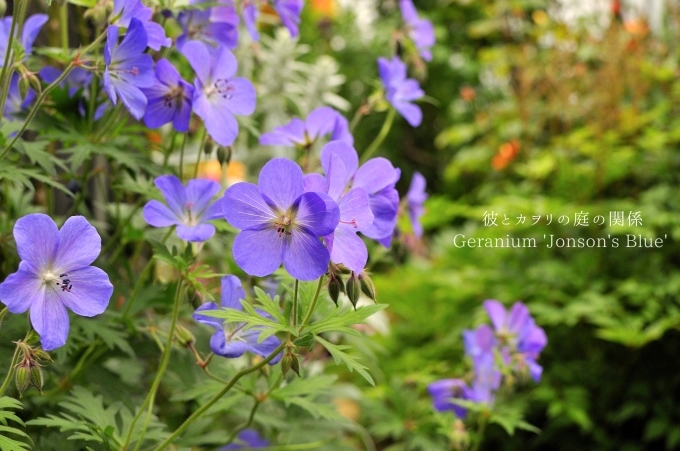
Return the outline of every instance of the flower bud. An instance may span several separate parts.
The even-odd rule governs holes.
[[[214,143],[211,138],[207,138],[204,144],[203,149],[204,154],[209,156],[212,152],[214,147]]]
[[[42,87],[39,78],[37,77],[35,73],[30,72],[26,74],[26,76],[30,85],[35,91],[39,93],[42,91]]]
[[[21,98],[25,98],[27,96],[29,88],[30,88],[29,81],[27,77],[21,76],[19,80],[19,90]]]
[[[34,344],[37,344],[39,340],[39,336],[35,330],[31,330],[27,336],[25,340],[23,340],[23,343],[30,346]]]
[[[44,379],[41,367],[37,364],[36,364],[30,368],[30,384],[34,386],[42,395],[42,390],[44,382]]]
[[[187,347],[194,343],[195,343],[195,338],[191,332],[180,324],[176,324],[175,337],[179,345],[183,347]]]
[[[39,360],[44,361],[53,361],[50,355],[45,351],[41,349],[34,349],[32,352],[33,356]]]
[[[358,278],[354,272],[352,272],[349,279],[347,280],[346,287],[346,293],[354,308],[356,309],[356,305],[359,299],[361,292],[360,282],[359,282]]]
[[[217,158],[220,164],[223,165],[228,165],[231,159],[232,155],[232,149],[230,146],[226,147],[220,146],[217,150]]]
[[[340,292],[345,292],[345,287],[343,281],[341,277],[337,275],[331,274],[328,284],[328,291],[331,298],[337,307]]]
[[[375,286],[370,277],[365,273],[367,272],[363,272],[359,275],[359,279],[361,290],[365,295],[374,301],[376,301],[376,293]]]
[[[5,14],[7,8],[7,4],[5,0],[0,0],[0,17],[3,17]]]
[[[15,375],[15,383],[20,397],[22,396],[24,391],[27,389],[30,384],[30,371],[28,367],[24,366],[23,362],[16,368]]]

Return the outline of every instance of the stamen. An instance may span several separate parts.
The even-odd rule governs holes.
[[[350,220],[352,221],[344,221],[340,220],[339,222],[344,224],[348,224],[353,225],[353,226],[355,229],[358,228],[358,224],[356,220],[354,218]]]
[[[233,85],[226,79],[217,79],[214,83],[214,88],[215,92],[221,94],[223,98],[228,99],[234,98],[232,93],[236,90]]]
[[[73,286],[72,285],[70,279],[69,279],[67,274],[63,273],[65,274],[60,274],[61,282],[56,282],[57,286],[59,286],[62,290],[62,292],[68,292],[70,293]]]

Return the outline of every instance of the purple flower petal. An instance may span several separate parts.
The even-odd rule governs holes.
[[[231,51],[226,48],[220,48],[215,55],[212,68],[211,69],[211,73],[215,79],[223,79],[230,80],[236,73],[238,65],[236,58]]]
[[[44,284],[42,280],[38,278],[32,265],[26,261],[21,261],[17,272],[9,275],[0,285],[0,302],[6,305],[9,311],[16,314],[25,312],[33,304],[41,301],[44,296]]]
[[[44,350],[51,351],[64,345],[68,336],[69,324],[69,318],[66,308],[60,300],[55,289],[48,288],[44,290],[44,296],[32,303],[29,314],[31,323],[33,327],[40,336],[41,344]]]
[[[240,301],[246,298],[245,291],[242,286],[240,279],[232,274],[221,278],[221,306],[225,308],[229,308],[238,310],[242,310],[243,308]]]
[[[41,28],[48,20],[48,16],[44,14],[35,14],[31,16],[24,22],[21,39],[21,44],[28,56],[31,52],[33,44]]]
[[[223,330],[223,320],[219,318],[204,315],[199,312],[208,311],[219,310],[218,305],[214,302],[206,302],[197,308],[192,315],[195,321],[204,324],[214,327],[220,332],[224,331]]]
[[[144,22],[144,26],[147,36],[148,41],[147,46],[155,51],[159,51],[163,47],[171,47],[172,41],[170,38],[166,36],[165,31],[161,25],[151,21],[146,21],[148,22]]]
[[[529,319],[530,315],[528,308],[524,304],[520,302],[516,302],[512,307],[507,317],[507,322],[506,326],[508,330],[517,334],[521,332],[523,328]]]
[[[197,90],[194,99],[194,112],[203,119],[207,131],[214,141],[223,146],[227,146],[232,145],[238,134],[238,123],[227,106],[221,103],[212,103],[204,96],[199,93],[200,89],[197,85]]]
[[[56,224],[48,215],[37,213],[19,218],[14,227],[14,236],[17,247],[17,251],[22,261],[28,262],[37,270],[44,268],[51,264],[59,245],[59,232]]]
[[[314,141],[320,137],[329,133],[332,131],[335,125],[338,114],[333,108],[325,106],[314,109],[314,110],[309,114],[305,122],[307,133],[311,141]]]
[[[305,124],[300,118],[294,118],[291,122],[285,125],[274,128],[273,131],[262,134],[260,138],[260,145],[279,145],[283,146],[304,145],[306,141],[305,130]]]
[[[321,161],[323,169],[327,173],[329,169],[330,162],[332,154],[336,154],[342,161],[345,167],[348,177],[350,178],[354,176],[359,166],[359,161],[357,151],[349,144],[342,141],[331,141],[324,146],[321,151]]]
[[[261,195],[260,190],[256,185],[250,183],[240,182],[231,186],[225,193],[222,206],[224,215],[229,224],[239,229],[244,229],[261,228],[267,226],[275,221],[276,217]]]
[[[231,91],[227,96],[225,104],[228,109],[234,114],[239,115],[251,115],[255,109],[257,95],[253,84],[248,80],[244,78],[234,78],[229,81]]]
[[[113,78],[109,78],[110,85],[115,89],[121,100],[126,108],[135,119],[140,120],[144,115],[147,104],[147,100],[142,91],[138,87],[119,79]],[[107,91],[113,103],[116,104],[115,95],[111,96],[111,92]],[[109,73],[107,72],[105,76]]]
[[[284,25],[289,31],[292,37],[298,36],[299,32],[298,25],[300,22],[300,16],[303,5],[303,0],[274,0],[274,7]]]
[[[280,236],[274,228],[267,228],[260,230],[245,230],[239,233],[234,241],[233,248],[233,252],[234,258],[239,267],[243,269],[247,274],[260,277],[263,277],[271,274],[278,269],[283,261],[284,243],[287,240]]]
[[[180,180],[174,175],[165,175],[157,177],[154,181],[155,186],[160,190],[173,213],[177,216],[181,217],[186,207],[187,200],[186,191]]]
[[[293,230],[289,239],[279,241],[285,241],[285,250],[283,254],[283,262],[285,268],[291,276],[299,280],[308,281],[317,279],[327,271],[330,256],[327,249],[316,236],[312,235],[301,230]],[[315,193],[305,193],[308,194],[317,194]]]
[[[202,83],[210,83],[211,65],[212,58],[206,46],[198,41],[190,41],[183,46],[181,52],[189,62],[197,77]]]
[[[320,192],[325,193],[328,189],[326,178],[320,174],[316,173],[304,175],[303,181],[303,185],[305,192]]]
[[[493,325],[495,330],[500,331],[504,329],[506,325],[506,310],[504,306],[499,301],[495,300],[488,300],[483,303],[483,305]]]
[[[267,357],[276,350],[276,349],[281,343],[280,339],[275,336],[270,336],[258,344],[258,341],[261,329],[256,327],[249,330],[243,333],[242,337],[249,346],[249,350],[254,353],[263,357]],[[269,362],[270,366],[276,364],[282,357],[282,351]]]
[[[167,206],[156,200],[151,200],[144,206],[143,213],[143,217],[148,224],[154,227],[168,227],[174,225],[179,224],[180,220],[177,215],[170,210]]]
[[[374,216],[370,207],[369,196],[363,188],[355,188],[350,191],[340,200],[338,204],[340,212],[340,216],[342,223],[337,227],[350,228],[355,231],[360,231],[367,230],[373,224]]]
[[[255,5],[251,3],[247,3],[243,10],[242,14],[244,23],[248,31],[251,36],[252,40],[257,42],[259,39],[259,34],[257,30],[257,20],[259,13],[259,11]]]
[[[360,187],[365,189],[369,194],[373,194],[387,187],[395,184],[398,179],[398,174],[391,162],[385,158],[380,157],[370,159],[358,169],[354,177],[353,187]]]
[[[55,269],[56,272],[66,272],[85,267],[93,263],[101,251],[101,238],[95,228],[82,216],[73,216],[67,219],[59,231],[59,246],[54,258],[58,265]]]
[[[199,224],[191,226],[183,224],[179,224],[176,229],[178,237],[184,241],[193,242],[201,242],[206,241],[214,235],[215,231],[215,227],[211,224]]]
[[[374,217],[373,222],[369,228],[361,232],[369,238],[377,240],[392,236],[396,222],[399,203],[399,199],[398,192],[393,188],[387,188],[382,191],[374,195],[369,196],[370,207]]]
[[[211,202],[214,196],[219,192],[221,188],[220,184],[214,181],[205,179],[192,179],[187,182],[186,191],[187,205],[189,210],[199,216]]]
[[[226,341],[225,332],[221,331],[217,331],[211,336],[210,344],[211,350],[216,354],[228,358],[236,358],[242,356],[249,349],[249,345],[247,343],[240,341]]]
[[[48,288],[44,291],[54,291],[61,302],[61,303],[80,316],[90,317],[98,315],[104,312],[108,305],[113,291],[113,287],[107,274],[99,268],[91,266],[87,266],[83,268],[68,272],[68,276],[71,286],[70,291],[62,290],[54,287]]]
[[[470,389],[464,381],[460,379],[443,379],[434,382],[428,385],[428,391],[433,399],[433,404],[435,409],[441,412],[448,411],[453,411],[459,418],[464,419],[466,415],[466,409],[452,402],[452,399],[468,399]]]
[[[286,211],[303,192],[303,174],[301,168],[293,161],[283,158],[277,158],[271,160],[264,165],[259,175],[258,184],[261,194],[274,204],[281,212]]]
[[[314,235],[318,237],[327,235],[333,232],[338,224],[340,216],[339,208],[335,202],[327,195],[323,193],[308,192],[301,195],[293,205],[297,211],[295,217],[295,224],[306,229]]]
[[[338,227],[333,234],[332,241],[332,249],[330,255],[333,263],[342,264],[354,272],[359,273],[365,268],[368,257],[368,252],[364,241],[358,236],[354,230],[342,227]]]
[[[394,108],[402,115],[411,126],[415,127],[419,126],[422,122],[422,111],[420,107],[411,103],[403,101],[398,101],[393,103]]]
[[[335,202],[339,201],[345,190],[349,177],[346,169],[342,161],[339,156],[332,152],[331,153],[330,161],[326,171],[327,189],[327,193]]]

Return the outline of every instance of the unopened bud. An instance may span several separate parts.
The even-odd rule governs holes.
[[[232,149],[230,146],[226,147],[220,146],[217,150],[217,158],[220,164],[223,165],[228,165],[231,159],[232,155]]]
[[[35,91],[39,93],[42,91],[42,87],[39,78],[37,77],[35,73],[29,73],[26,75],[27,77],[30,85]]]
[[[205,142],[203,147],[203,151],[205,155],[210,155],[212,152],[214,148],[214,143],[211,138],[207,138]]]
[[[32,352],[34,357],[42,361],[53,361],[49,354],[45,351],[41,349],[34,349]]]
[[[15,381],[16,387],[19,393],[20,398],[21,397],[30,384],[30,369],[22,364],[16,368],[15,375]]]
[[[361,293],[361,289],[359,279],[353,271],[347,281],[346,286],[346,293],[350,301],[355,309]]]
[[[177,324],[175,331],[175,337],[179,345],[183,347],[187,347],[194,343],[195,343],[195,338],[191,332],[187,329],[181,325]]]
[[[340,293],[345,291],[344,283],[342,279],[339,275],[331,275],[329,279],[328,286],[328,291],[331,298],[337,307]]]
[[[0,17],[3,17],[5,14],[7,8],[7,4],[5,0],[0,0]]]
[[[30,346],[38,343],[40,337],[39,336],[35,330],[31,330],[24,341],[23,339],[23,341],[25,344]]]
[[[364,272],[359,275],[359,279],[361,290],[365,295],[374,301],[376,301],[376,293],[375,286],[371,278]]]
[[[34,386],[42,395],[42,390],[44,382],[43,374],[40,365],[36,364],[30,368],[30,384]]]
[[[30,86],[29,81],[27,77],[21,76],[19,80],[19,89],[20,95],[22,99],[26,97],[30,88]]]

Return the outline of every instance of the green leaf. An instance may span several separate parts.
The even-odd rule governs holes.
[[[11,434],[30,439],[24,431],[8,425],[8,420],[19,424],[25,426],[24,422],[8,409],[22,409],[22,403],[15,399],[3,395],[0,399],[0,421],[4,425],[0,425],[0,451],[24,451],[30,449],[30,445],[26,443],[19,441],[12,437],[8,437],[7,434]]]
[[[316,339],[331,355],[337,364],[344,363],[350,371],[355,371],[361,375],[367,381],[374,386],[376,385],[367,370],[367,367],[359,363],[356,358],[344,352],[346,349],[350,349],[352,347],[345,345],[335,345],[322,338],[317,335]]]
[[[379,304],[362,307],[356,310],[348,308],[343,310],[339,309],[334,309],[322,319],[305,328],[303,332],[309,332],[317,334],[334,331],[357,335],[356,331],[349,327],[354,325],[363,323],[366,318],[386,308],[388,304]]]

